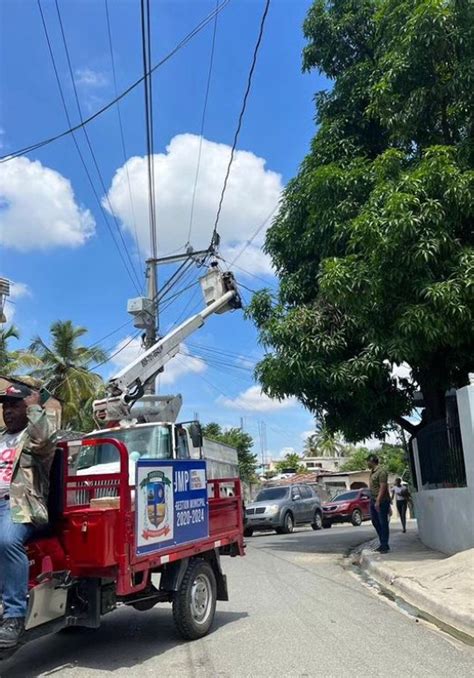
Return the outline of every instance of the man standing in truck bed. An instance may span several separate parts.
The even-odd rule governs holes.
[[[36,527],[48,523],[47,502],[49,487],[49,474],[54,452],[50,429],[45,411],[41,408],[39,394],[23,384],[13,383],[0,393],[5,429],[0,434],[0,588],[3,600],[3,619],[0,629],[0,649],[10,649],[17,645],[23,633],[27,608],[28,560],[24,545],[34,535]]]

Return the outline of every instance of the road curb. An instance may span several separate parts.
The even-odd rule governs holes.
[[[449,631],[462,635],[465,641],[474,644],[474,615],[456,609],[439,602],[416,582],[399,575],[390,568],[390,564],[379,560],[380,555],[367,548],[359,548],[353,555],[353,563],[357,565],[382,587],[386,591],[398,597],[421,612],[423,616]]]

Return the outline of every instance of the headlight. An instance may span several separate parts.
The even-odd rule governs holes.
[[[280,506],[278,505],[270,505],[266,507],[265,513],[272,515],[275,515],[280,510]]]
[[[337,507],[338,510],[345,510],[349,508],[350,504],[348,503],[341,503],[343,504],[339,504]]]

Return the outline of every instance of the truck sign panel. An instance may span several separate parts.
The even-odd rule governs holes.
[[[206,462],[201,460],[138,460],[136,467],[136,555],[152,553],[174,546],[188,543],[208,537],[209,531],[209,516],[206,471]]]

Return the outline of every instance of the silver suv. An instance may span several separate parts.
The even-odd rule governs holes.
[[[249,538],[255,530],[275,530],[278,534],[289,533],[293,532],[294,526],[300,524],[310,524],[314,530],[322,529],[322,511],[320,499],[311,486],[303,484],[272,487],[263,489],[259,492],[254,502],[247,505],[245,515],[244,535]]]

